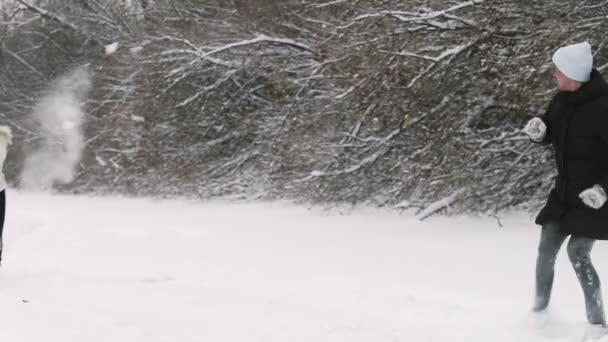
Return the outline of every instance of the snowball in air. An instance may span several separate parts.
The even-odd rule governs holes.
[[[118,42],[114,42],[114,43],[106,45],[105,46],[105,54],[108,55],[113,53],[116,52],[119,46],[119,44]]]

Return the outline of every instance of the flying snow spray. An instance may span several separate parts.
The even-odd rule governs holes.
[[[46,190],[57,184],[66,184],[72,181],[75,175],[75,170],[79,163],[84,145],[84,140],[81,128],[84,116],[81,107],[92,86],[91,76],[86,68],[79,67],[57,78],[53,83],[48,94],[37,103],[32,113],[32,118],[38,126],[39,143],[32,152],[26,156],[21,177],[21,184],[23,188],[30,190]]]

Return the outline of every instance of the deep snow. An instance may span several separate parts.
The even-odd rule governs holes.
[[[88,341],[177,341],[284,342],[288,341],[443,342],[578,341],[584,330],[584,311],[582,295],[563,249],[558,258],[552,308],[544,323],[529,313],[532,297],[533,273],[538,231],[527,214],[504,216],[502,229],[493,218],[435,218],[420,223],[413,216],[375,210],[361,210],[344,215],[277,204],[239,204],[76,197],[9,192],[4,262],[0,272],[0,341]],[[608,280],[608,244],[599,242],[592,256],[601,276]]]

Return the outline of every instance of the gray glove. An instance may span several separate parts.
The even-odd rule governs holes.
[[[525,126],[524,131],[530,138],[532,141],[539,142],[543,140],[546,134],[546,126],[542,119],[535,117],[530,120]]]
[[[579,196],[586,205],[592,208],[597,209],[601,208],[605,204],[607,197],[605,192],[601,185],[595,185],[594,186],[580,193]]]

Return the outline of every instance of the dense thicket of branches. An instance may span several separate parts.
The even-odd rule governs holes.
[[[492,212],[506,208],[536,206],[552,185],[553,169],[550,150],[530,144],[520,129],[531,116],[541,114],[553,91],[549,70],[551,53],[560,45],[587,40],[594,46],[598,68],[608,62],[605,48],[607,1],[562,1],[306,0],[134,0],[128,1],[74,0],[18,1],[4,5],[1,22],[0,113],[16,132],[23,152],[38,139],[27,115],[52,78],[76,66],[85,65],[94,73],[94,89],[86,107],[88,117],[85,126],[87,145],[76,181],[66,189],[151,195],[236,196],[250,198],[287,198],[316,203],[342,202],[386,206],[424,207],[446,197],[456,209]],[[19,154],[12,154],[9,175],[14,180],[20,169]],[[103,45],[120,41],[118,52],[105,56]]]

